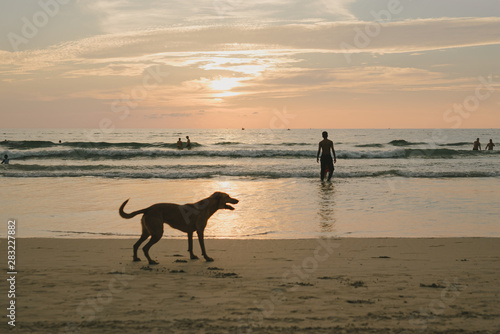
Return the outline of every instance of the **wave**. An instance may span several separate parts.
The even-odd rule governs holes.
[[[472,144],[469,142],[465,142],[447,143],[437,144],[426,142],[411,142],[404,140],[393,140],[386,144],[398,147],[414,146],[421,145],[436,145],[440,147],[461,147],[465,146],[468,147],[472,147]],[[378,143],[372,143],[370,144],[363,144],[355,145],[355,147],[364,148],[381,148],[385,146],[384,144]]]
[[[309,146],[312,144],[310,143],[283,143],[279,145],[283,146]],[[271,144],[274,145],[276,144]]]
[[[395,146],[406,146],[423,145],[427,144],[429,143],[423,142],[411,142],[404,140],[393,140],[388,143],[389,144]]]
[[[130,166],[106,166],[102,165],[88,166],[55,166],[33,165],[26,166],[18,165],[12,165],[5,169],[0,169],[0,177],[32,178],[43,177],[50,178],[69,177],[89,177],[131,179],[151,179],[155,178],[164,179],[207,179],[221,177],[239,177],[251,179],[268,179],[301,178],[314,179],[319,177],[316,169],[287,171],[271,169],[267,170],[254,170],[236,169],[229,165],[223,166],[185,166],[171,167],[167,169],[162,166],[150,166],[146,167]],[[391,169],[379,171],[356,171],[350,172],[336,171],[333,177],[342,179],[357,178],[378,178],[391,177],[414,178],[475,178],[500,177],[500,171],[419,171],[403,169]]]
[[[300,143],[288,142],[284,142],[279,144],[273,143],[268,143],[262,144],[260,145],[271,146],[311,146],[311,143]]]
[[[6,141],[0,142],[0,147],[7,149],[30,149],[45,148],[52,147],[56,145],[56,143],[49,141],[10,141],[4,140]]]
[[[58,148],[95,149],[118,149],[122,148],[133,149],[163,148],[168,149],[177,149],[177,143],[167,143],[159,142],[155,143],[133,142],[83,142],[79,141],[71,142],[63,142],[61,143],[49,141],[11,141],[13,140],[0,142],[0,148],[11,150],[29,150],[47,148]],[[221,141],[210,145],[217,146],[223,146],[254,145],[255,147],[264,146],[283,146],[287,147],[296,146],[311,146],[311,143],[297,142],[268,143],[252,144],[234,141]],[[193,148],[208,146],[210,144],[203,144],[196,142],[190,142]],[[336,143],[337,145],[342,143]]]
[[[246,149],[236,150],[172,150],[150,149],[77,149],[39,150],[10,152],[11,163],[17,160],[42,159],[97,160],[117,160],[139,158],[171,158],[194,157],[216,157],[239,158],[260,158],[293,157],[298,158],[314,156],[315,152],[306,150],[299,151],[295,150],[250,150]]]
[[[159,148],[177,149],[177,143],[151,143],[129,142],[111,143],[113,142],[67,142],[59,143],[48,141],[5,141],[0,143],[0,147],[11,150],[27,150],[53,148],[65,148],[88,149],[111,149],[115,148],[120,149],[136,149]],[[191,142],[191,146],[194,148],[203,146],[196,142]]]
[[[349,159],[448,159],[468,157],[484,157],[490,155],[499,155],[500,151],[486,151],[458,150],[443,148],[438,149],[400,149],[384,151],[360,151],[342,152],[336,155],[340,158]]]
[[[451,143],[439,144],[436,145],[444,147],[453,146],[465,146],[472,147],[472,143],[468,142],[458,142],[456,143]]]
[[[364,148],[381,148],[385,145],[381,144],[361,144],[359,145],[355,145],[355,147]]]
[[[60,148],[56,149],[32,150],[21,150],[8,152],[12,163],[16,160],[46,159],[81,160],[118,160],[142,158],[154,159],[159,158],[174,158],[197,157],[222,158],[283,158],[310,159],[316,157],[316,151],[310,150],[294,150],[290,149],[278,150],[274,149],[254,150],[250,149],[228,150],[200,150],[154,149],[129,149],[125,148],[119,149],[100,149],[90,148],[86,149],[78,148],[73,149],[69,148]],[[498,156],[500,151],[485,151],[457,150],[445,148],[433,149],[405,149],[404,148],[391,150],[355,151],[351,151],[337,150],[337,159],[450,159],[457,158]]]
[[[312,144],[310,143],[300,143],[288,142],[284,142],[279,144],[275,143],[265,143],[257,144],[256,146],[305,146],[309,146]],[[223,142],[218,142],[213,145],[221,146],[240,145],[245,145],[245,143],[237,142],[225,141]],[[246,144],[249,145],[251,144]]]

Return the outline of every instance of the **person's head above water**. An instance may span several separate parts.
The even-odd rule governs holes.
[[[322,132],[322,136],[325,140],[328,136],[328,132],[324,131]]]

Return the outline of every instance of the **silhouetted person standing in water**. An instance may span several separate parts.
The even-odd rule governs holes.
[[[328,171],[328,176],[327,180],[330,181],[334,170],[334,163],[336,163],[336,156],[333,143],[332,141],[328,139],[328,134],[325,130],[322,134],[324,139],[320,142],[319,141],[319,146],[317,154],[317,162],[320,162],[320,153],[321,151],[321,168],[320,177],[323,182],[326,172]],[[331,156],[330,149],[333,154],[333,161]]]
[[[481,147],[480,141],[478,137],[477,140],[474,142],[473,146],[473,150],[482,150]]]
[[[177,142],[177,147],[178,149],[182,149],[183,148],[183,144],[181,138],[179,138]]]
[[[187,142],[186,147],[187,149],[191,149],[191,142],[188,135],[187,137],[186,135]]]
[[[492,141],[492,139],[490,139],[488,144],[486,145],[485,150],[493,150],[493,148],[495,145]]]

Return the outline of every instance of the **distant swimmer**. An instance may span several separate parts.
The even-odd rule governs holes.
[[[179,138],[177,142],[177,147],[178,149],[182,149],[183,148],[183,144],[181,138]]]
[[[189,136],[186,136],[187,141],[186,148],[191,149],[191,140],[190,142]]]
[[[473,146],[473,150],[481,150],[481,145],[478,137],[477,139],[474,143]]]
[[[4,155],[4,159],[2,160],[1,164],[9,164],[9,160],[8,155]]]
[[[328,139],[328,134],[325,130],[322,134],[323,140],[319,142],[319,146],[317,154],[317,162],[320,162],[320,154],[321,152],[321,168],[320,177],[323,182],[326,172],[328,171],[328,175],[327,180],[330,181],[334,170],[334,163],[336,163],[336,154],[334,148],[333,142]],[[331,155],[330,150],[333,154],[333,161]]]
[[[488,144],[486,145],[485,150],[493,150],[493,148],[495,145],[492,141],[492,139],[490,139]]]

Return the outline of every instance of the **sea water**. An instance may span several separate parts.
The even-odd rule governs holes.
[[[126,211],[137,210],[158,202],[191,203],[210,195],[213,191],[223,191],[240,200],[234,211],[222,210],[213,216],[206,231],[207,238],[306,238],[322,236],[391,237],[425,237],[500,236],[499,220],[500,214],[500,149],[491,151],[472,151],[472,143],[479,136],[484,149],[490,138],[495,142],[500,139],[500,130],[481,129],[345,130],[326,129],[335,146],[337,161],[332,182],[320,181],[316,156],[322,130],[291,129],[167,130],[20,130],[0,130],[0,155],[9,154],[10,164],[0,168],[2,180],[1,221],[15,218],[18,222],[18,232],[20,237],[134,237],[140,234],[139,217],[126,221],[117,215],[118,208],[125,199],[130,198]],[[186,135],[191,138],[192,149],[178,149],[176,143],[180,137],[185,145]],[[166,228],[165,235],[181,238],[182,233]],[[6,222],[0,230],[1,235],[6,235]]]

